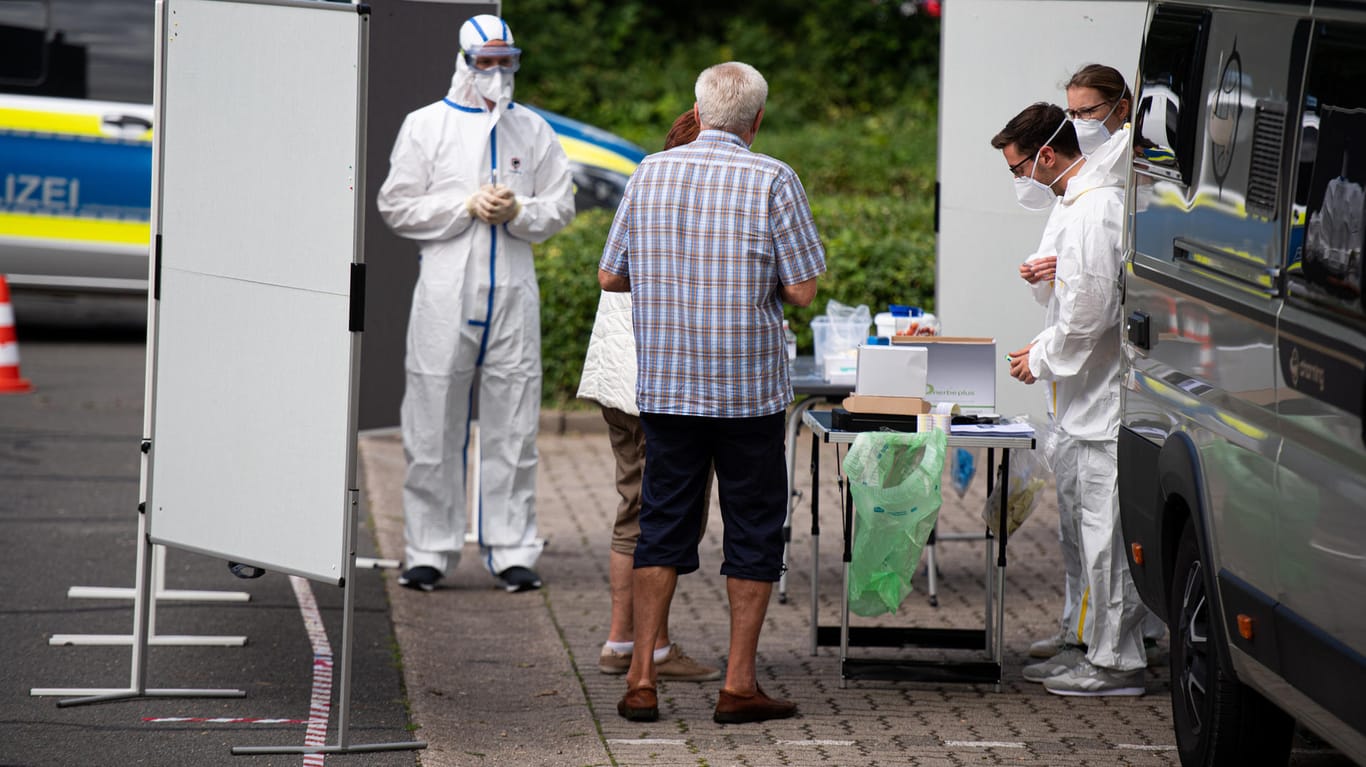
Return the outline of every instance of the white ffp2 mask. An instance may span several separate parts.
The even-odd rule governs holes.
[[[477,74],[474,78],[474,85],[479,94],[490,102],[506,104],[511,101],[514,85],[514,75],[501,72],[495,72],[488,74]]]
[[[1074,129],[1081,152],[1085,155],[1089,155],[1105,143],[1112,134],[1105,123],[1114,113],[1118,106],[1119,100],[1116,100],[1104,117],[1097,119],[1087,119],[1077,118],[1072,120]]]
[[[1038,168],[1038,158],[1043,146],[1048,146],[1068,121],[1065,116],[1063,120],[1033,156],[1034,160],[1029,177],[1014,177],[1013,182],[1017,200],[1021,207],[1033,211],[1041,211],[1052,205],[1057,195],[1051,188],[1051,184],[1084,159],[1084,155],[1078,158],[1065,169],[1049,185],[1034,179]]]
[[[1054,202],[1056,195],[1050,187],[1036,180],[1032,177],[1019,177],[1014,179],[1014,189],[1019,205],[1027,210],[1034,211],[1046,210]]]
[[[1111,136],[1111,132],[1106,126],[1103,120],[1089,119],[1078,119],[1073,121],[1073,125],[1081,152],[1086,155],[1092,154],[1104,144]]]

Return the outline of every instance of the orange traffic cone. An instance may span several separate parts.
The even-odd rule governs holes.
[[[4,276],[0,274],[0,393],[22,393],[31,391],[32,387],[31,383],[20,376],[18,347],[13,313],[8,286]]]

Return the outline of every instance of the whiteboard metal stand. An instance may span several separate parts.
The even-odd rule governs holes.
[[[156,632],[156,605],[158,601],[246,602],[250,600],[250,593],[238,591],[169,590],[165,588],[165,557],[166,547],[154,544],[152,550],[152,596],[148,611],[148,644],[155,646],[244,646],[247,640],[247,636],[229,635],[161,635]],[[132,634],[54,634],[49,639],[50,646],[114,646],[131,645],[136,640]],[[137,599],[137,588],[72,586],[68,590],[67,598],[108,599]]]
[[[166,589],[165,584],[165,546],[154,545],[153,554],[153,582],[154,594],[157,600],[168,601],[250,602],[250,593],[241,591],[192,590]],[[133,599],[136,592],[135,588],[121,587],[86,586],[70,586],[66,597],[73,599]]]
[[[393,559],[362,557],[355,557],[355,567],[363,569],[397,569],[401,567],[401,561]]]
[[[139,697],[245,697],[245,691],[234,689],[171,689],[146,687],[146,666],[154,603],[151,591],[153,547],[149,540],[145,501],[139,504],[134,595],[134,628],[129,643],[132,647],[130,682],[127,688],[31,688],[31,696],[60,696],[67,698],[56,703],[61,707]],[[148,440],[143,440],[143,496],[145,500]],[[150,372],[153,358],[153,336],[149,333],[147,359]],[[149,301],[149,324],[156,308]],[[149,408],[144,420],[151,418]],[[150,391],[150,374],[146,385]]]
[[[185,689],[147,688],[147,656],[153,599],[151,591],[153,546],[150,541],[144,504],[139,504],[137,539],[139,543],[136,558],[137,563],[134,590],[134,626],[131,640],[132,650],[131,669],[129,686],[125,688],[31,688],[31,696],[68,696],[57,702],[57,707],[64,707],[144,697],[245,697],[245,692],[238,689]],[[144,450],[144,477],[148,458]],[[152,352],[149,347],[148,360],[152,360]]]

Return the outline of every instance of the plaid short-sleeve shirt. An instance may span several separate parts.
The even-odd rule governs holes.
[[[805,282],[825,272],[825,256],[802,184],[793,170],[782,161],[751,151],[739,137],[724,131],[705,130],[692,143],[646,157],[631,176],[618,209],[599,266],[603,271],[630,278],[638,365],[637,402],[641,412],[731,418],[768,415],[784,409],[793,400],[782,328],[783,313],[778,287]]]

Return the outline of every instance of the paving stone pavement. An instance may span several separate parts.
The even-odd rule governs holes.
[[[1175,765],[1166,666],[1149,670],[1147,695],[1140,698],[1062,698],[1020,678],[1028,643],[1053,632],[1063,586],[1051,485],[1034,514],[1010,540],[1006,583],[1005,682],[999,693],[989,685],[854,681],[841,688],[836,647],[810,654],[810,521],[809,432],[800,435],[797,488],[804,494],[795,511],[787,604],[772,600],[760,642],[758,669],[765,690],[800,704],[796,718],[752,725],[717,725],[710,720],[720,683],[660,683],[660,721],[648,724],[625,722],[614,709],[625,688],[624,677],[600,674],[596,662],[609,623],[608,546],[616,502],[611,451],[596,413],[555,422],[541,431],[537,507],[541,533],[549,541],[538,568],[547,584],[540,592],[510,595],[495,588],[472,547],[435,593],[425,594],[398,587],[393,572],[385,574],[416,734],[430,745],[417,756],[422,765],[751,765]],[[927,604],[923,567],[898,615],[855,619],[855,625],[976,628],[982,626],[984,556],[980,543],[955,541],[939,544],[939,607]],[[701,547],[702,569],[680,579],[671,614],[671,634],[695,659],[723,664],[729,635],[724,580],[719,574],[721,531],[714,498],[712,521]],[[385,557],[402,558],[402,449],[396,434],[363,435],[359,454],[370,520]],[[819,614],[821,625],[839,625],[841,527],[834,446],[824,446],[822,460]],[[940,531],[977,532],[984,491],[985,451],[977,451],[978,477],[961,501],[946,481]],[[850,654],[898,658],[904,651],[860,647]],[[927,657],[923,649],[904,657]]]

